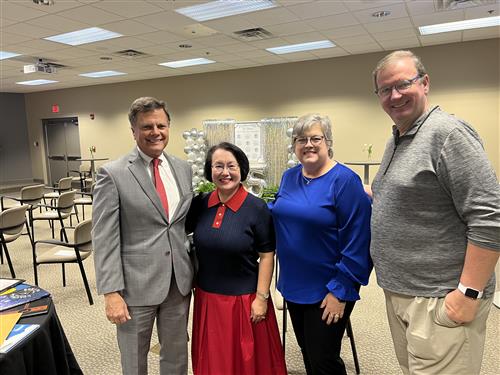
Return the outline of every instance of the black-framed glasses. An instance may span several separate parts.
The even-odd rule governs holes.
[[[221,173],[226,169],[231,172],[235,172],[235,171],[239,170],[239,165],[235,164],[226,164],[228,165],[220,164],[215,164],[211,166],[217,173]]]
[[[313,146],[317,146],[321,144],[321,143],[325,137],[326,136],[315,135],[314,136],[306,137],[301,137],[303,136],[297,137],[295,138],[294,143],[298,145],[302,146],[306,145],[309,141]]]
[[[379,88],[375,90],[375,94],[382,98],[383,98],[387,97],[391,95],[394,89],[398,92],[398,93],[403,94],[412,87],[413,84],[419,79],[423,77],[423,75],[419,74],[417,76],[413,78],[408,80],[404,80],[399,82],[395,85]]]

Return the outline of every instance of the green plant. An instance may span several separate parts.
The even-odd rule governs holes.
[[[265,202],[270,202],[274,200],[275,199],[275,195],[277,192],[279,188],[279,186],[269,186],[263,189],[263,193],[261,197]]]
[[[215,184],[211,182],[204,180],[200,182],[199,182],[194,189],[194,192],[197,193],[206,193],[214,191],[216,188]]]

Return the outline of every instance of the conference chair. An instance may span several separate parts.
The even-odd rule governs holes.
[[[32,224],[31,230],[33,241],[35,240],[35,221],[47,221],[51,224],[52,238],[55,238],[55,229],[54,224],[57,220],[60,224],[61,237],[67,242],[68,240],[65,228],[64,219],[69,218],[74,207],[75,191],[68,191],[60,194],[56,199],[54,205],[40,205],[48,210],[40,213],[30,213],[30,221]]]
[[[78,206],[81,206],[82,212],[83,220],[85,220],[85,206],[91,206],[93,202],[93,192],[95,185],[95,183],[93,183],[90,188],[90,192],[81,191],[77,192],[76,193],[77,198],[76,196],[74,203],[75,203],[75,213],[78,223],[79,219]]]
[[[14,241],[21,236],[25,224],[27,228],[26,216],[26,212],[29,207],[28,205],[20,205],[22,206],[13,207],[0,212],[0,240],[1,244],[0,253],[2,256],[2,264],[3,262],[3,253],[5,253],[12,279],[16,277],[14,269],[7,246],[6,244]]]
[[[43,197],[44,203],[47,204],[47,200],[50,200],[52,204],[54,200],[58,198],[60,194],[64,192],[69,191],[72,189],[72,185],[73,177],[69,176],[71,177],[65,177],[60,179],[56,186],[52,187],[46,186],[47,189],[50,189],[54,191],[44,194]]]
[[[75,175],[76,176],[72,176],[72,183],[78,183],[80,188],[80,191],[86,191],[87,185],[92,182],[91,174],[90,170],[86,169],[86,166],[83,164],[81,164],[78,170],[70,170],[70,173],[74,173]]]
[[[6,195],[0,196],[0,205],[2,211],[9,208],[14,207],[21,205],[28,205],[27,214],[28,214],[28,221],[27,232],[29,236],[31,243],[32,241],[32,237],[29,228],[31,228],[33,224],[29,220],[31,216],[32,211],[36,210],[39,206],[43,197],[45,187],[42,183],[37,185],[34,185],[23,187],[20,192],[19,197],[9,196]],[[7,206],[6,202],[7,200],[14,201],[16,205]]]
[[[74,229],[72,242],[57,240],[43,240],[35,241],[33,248],[33,257],[35,284],[38,286],[38,274],[37,267],[43,264],[54,264],[61,263],[62,271],[63,286],[66,287],[66,276],[65,265],[68,263],[74,263],[78,264],[90,305],[94,305],[88,281],[83,264],[83,260],[87,259],[92,253],[92,246],[91,233],[92,221],[89,219],[79,223]]]

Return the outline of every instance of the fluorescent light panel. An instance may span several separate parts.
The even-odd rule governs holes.
[[[429,35],[439,33],[472,29],[488,27],[500,26],[500,16],[493,17],[488,17],[461,21],[438,24],[424,26],[420,26],[419,29],[421,35]]]
[[[18,56],[20,56],[21,55],[16,53],[4,51],[0,51],[0,60],[2,60]]]
[[[178,68],[197,65],[201,65],[215,63],[215,61],[203,58],[197,58],[193,59],[183,60],[176,61],[166,62],[158,64],[159,65],[166,66],[172,68]]]
[[[47,84],[56,83],[59,81],[40,79],[36,79],[38,80],[34,80],[26,81],[16,82],[16,84],[25,85],[42,85]]]
[[[73,46],[81,45],[115,38],[123,36],[122,34],[117,33],[100,28],[96,27],[89,28],[67,33],[57,35],[44,38],[46,40],[65,44]]]
[[[199,22],[204,21],[240,14],[276,7],[276,6],[272,0],[247,0],[243,1],[239,0],[220,0],[176,9],[175,11],[183,15],[193,19]]]
[[[92,72],[80,74],[78,75],[81,76],[91,78],[99,78],[106,77],[123,75],[127,74],[127,73],[116,71],[108,70],[106,71],[102,71]]]
[[[298,52],[335,47],[335,44],[328,40],[319,41],[304,43],[274,47],[270,48],[266,48],[266,50],[275,54],[284,54]]]

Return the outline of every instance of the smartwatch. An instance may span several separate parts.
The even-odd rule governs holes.
[[[473,299],[478,299],[482,298],[483,294],[483,291],[476,290],[476,289],[464,286],[462,283],[459,283],[458,287],[457,289],[462,292],[465,296],[470,298]]]

